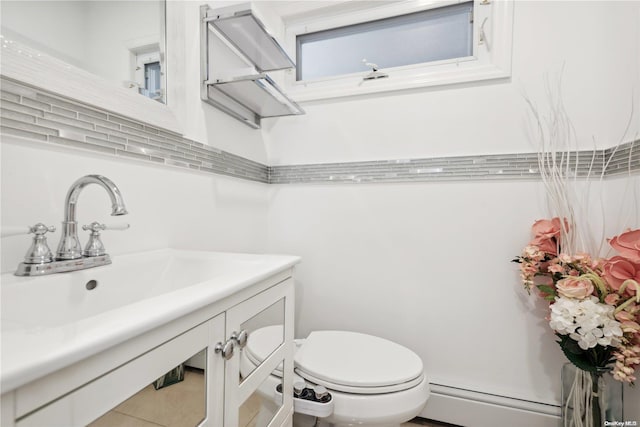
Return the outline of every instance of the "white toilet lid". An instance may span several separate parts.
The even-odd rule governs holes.
[[[315,331],[310,334],[296,354],[295,358],[296,372],[303,377],[331,389],[354,393],[380,393],[404,390],[415,386],[423,380],[423,364],[421,359],[412,351],[400,345],[385,339],[365,334],[343,331]]]
[[[256,366],[262,363],[283,341],[283,329],[282,325],[274,325],[258,329],[250,333],[245,349],[247,358]],[[282,372],[283,368],[282,363],[274,370],[273,374],[281,378],[283,374]]]

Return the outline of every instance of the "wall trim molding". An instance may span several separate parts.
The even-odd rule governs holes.
[[[0,134],[40,141],[45,144],[89,151],[115,158],[133,159],[171,167],[222,175],[269,184],[340,184],[434,182],[453,181],[540,180],[538,153],[520,153],[329,163],[269,166],[183,137],[178,133],[105,110],[1,75],[0,80],[0,96],[2,100],[0,111]],[[640,140],[605,149],[583,150],[571,153],[568,160],[570,172],[582,179],[590,173],[592,177],[609,177],[640,173]]]

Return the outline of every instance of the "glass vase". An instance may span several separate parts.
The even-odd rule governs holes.
[[[562,368],[562,427],[599,427],[605,425],[605,421],[611,422],[623,420],[623,384],[613,378],[610,368],[597,368],[597,372],[589,372],[581,370],[571,363],[565,363]]]

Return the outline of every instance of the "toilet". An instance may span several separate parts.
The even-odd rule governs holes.
[[[320,427],[365,426],[387,427],[396,426],[413,418],[421,412],[429,396],[429,385],[424,372],[422,360],[412,351],[392,341],[366,334],[344,331],[313,331],[307,338],[295,340],[296,350],[294,361],[294,382],[304,380],[309,387],[323,385],[332,396],[333,410],[331,414],[316,421],[315,417],[298,413],[294,414],[293,427],[316,426]],[[243,377],[253,371],[281,342],[283,334],[282,325],[275,325],[258,329],[250,334],[247,345],[242,352],[240,368]],[[282,366],[279,366],[263,384],[259,390],[265,411],[273,411],[274,390],[282,379]]]

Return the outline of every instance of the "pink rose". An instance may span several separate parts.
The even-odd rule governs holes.
[[[594,292],[594,287],[591,281],[587,279],[578,279],[573,277],[569,277],[556,282],[556,289],[561,296],[568,298],[583,299],[590,295]]]
[[[614,290],[618,291],[623,283],[627,280],[633,280],[639,284],[640,284],[640,263],[634,263],[627,259],[620,256],[615,256],[608,260],[607,260],[603,266],[603,277],[606,281]],[[636,288],[633,284],[627,286],[625,290],[626,293],[631,296],[635,295]]]
[[[609,241],[610,245],[623,257],[637,264],[640,264],[640,229],[635,230],[630,230],[612,238]]]

